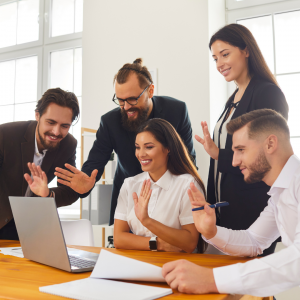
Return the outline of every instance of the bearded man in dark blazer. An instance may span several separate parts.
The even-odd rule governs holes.
[[[59,166],[63,168],[65,163],[75,166],[75,161],[77,141],[72,135],[68,133],[73,121],[78,118],[79,112],[79,105],[75,94],[58,89],[48,89],[37,103],[35,113],[36,121],[14,122],[0,125],[0,239],[19,240],[9,201],[9,196],[17,196],[54,197],[56,202],[57,207],[69,205],[78,199],[78,194],[68,187],[58,184],[58,187],[49,189],[47,184],[54,179],[54,175],[55,167]]]
[[[142,59],[136,59],[133,64],[126,64],[119,70],[114,79],[115,87],[115,94],[112,99],[118,107],[110,111],[101,117],[100,126],[96,135],[96,140],[89,154],[88,159],[84,164],[81,171],[68,165],[70,172],[57,168],[55,175],[61,178],[57,181],[72,188],[79,193],[81,197],[85,197],[90,193],[94,186],[96,181],[100,180],[102,174],[105,166],[110,158],[112,151],[115,151],[118,156],[118,162],[113,184],[113,188],[111,201],[110,224],[114,223],[114,214],[120,189],[125,179],[129,177],[134,176],[142,172],[141,165],[135,155],[135,137],[137,128],[147,120],[153,118],[159,118],[164,119],[173,125],[181,137],[194,161],[195,161],[195,151],[193,145],[191,124],[188,113],[186,103],[173,98],[164,96],[153,96],[154,92],[154,87],[152,78],[150,73],[146,67],[142,65]]]

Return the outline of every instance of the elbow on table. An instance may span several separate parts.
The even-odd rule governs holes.
[[[186,248],[181,250],[183,250],[187,253],[191,254],[192,253],[194,252],[197,246],[197,243],[192,243],[188,245],[186,246],[188,247],[184,247]]]

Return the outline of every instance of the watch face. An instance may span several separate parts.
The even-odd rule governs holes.
[[[157,245],[156,240],[154,241],[155,240],[151,241],[150,239],[149,244],[150,250],[157,250]]]

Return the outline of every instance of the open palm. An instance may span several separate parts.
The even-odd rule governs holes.
[[[37,166],[33,163],[28,163],[28,167],[31,173],[31,177],[28,173],[24,174],[24,177],[28,184],[32,192],[37,195],[43,197],[47,197],[49,193],[47,176],[46,175],[44,171],[42,171],[41,167]]]
[[[85,173],[68,164],[65,164],[66,168],[68,168],[70,171],[60,168],[56,167],[56,172],[54,173],[59,179],[57,180],[58,182],[71,188],[75,191],[80,194],[83,194],[89,192],[93,187],[96,181],[96,178],[98,171],[97,169],[93,170],[93,171],[90,177]]]
[[[196,187],[193,183],[190,184],[190,188],[188,191],[188,195],[193,209],[194,208],[204,206],[205,206],[205,210],[193,211],[193,215],[194,223],[197,229],[204,237],[209,238],[213,237],[216,233],[216,218],[215,211],[214,209],[209,207],[207,202],[206,201],[204,196]]]
[[[134,207],[136,216],[140,221],[143,225],[143,222],[149,218],[148,211],[148,205],[151,195],[152,190],[150,189],[151,183],[150,184],[150,179],[143,181],[143,183],[139,198],[135,192],[133,193]]]

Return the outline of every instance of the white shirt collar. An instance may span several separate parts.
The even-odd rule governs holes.
[[[172,176],[173,176],[171,172],[168,169],[164,174],[157,182],[153,182],[153,181],[150,176],[148,172],[146,177],[150,179],[152,184],[155,184],[165,190],[168,190],[171,184]]]
[[[35,155],[39,156],[42,155],[39,151],[38,149],[37,142],[36,133],[35,135]],[[44,151],[43,149],[43,156],[46,154],[47,150],[46,148]]]
[[[270,189],[268,193],[270,195],[274,194],[276,188],[289,188],[289,186],[297,169],[300,167],[300,162],[299,158],[295,155],[292,155],[288,160],[281,171],[279,175]]]

